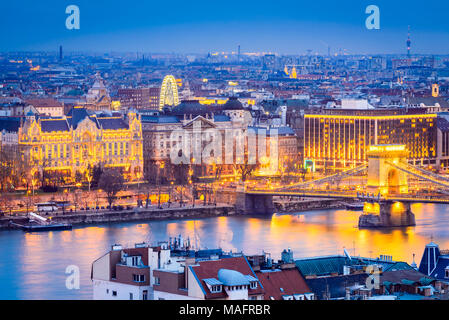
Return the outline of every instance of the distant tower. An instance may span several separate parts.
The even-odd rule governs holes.
[[[62,61],[63,59],[63,48],[61,44],[59,47],[59,61]]]
[[[238,62],[240,62],[240,45],[238,45]]]
[[[436,82],[435,84],[432,84],[432,97],[436,97],[435,98],[439,97],[439,86]]]
[[[408,37],[406,45],[407,43],[407,57],[410,58],[411,56],[411,43],[410,30],[410,26],[408,26]]]
[[[295,79],[297,79],[297,71],[295,66],[293,66],[290,76],[290,78]]]

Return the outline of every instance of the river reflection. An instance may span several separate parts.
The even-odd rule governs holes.
[[[177,236],[190,237],[192,244],[202,248],[212,248],[221,247],[226,250],[243,251],[247,254],[260,254],[264,251],[271,254],[273,258],[278,259],[283,248],[291,248],[294,252],[295,258],[337,254],[342,254],[345,247],[351,254],[376,257],[381,254],[392,255],[394,259],[412,262],[414,252],[418,264],[425,245],[429,242],[431,237],[443,248],[449,248],[449,206],[426,204],[416,204],[411,207],[416,216],[417,227],[385,230],[359,230],[357,226],[359,213],[336,210],[315,211],[300,214],[276,215],[270,218],[246,217],[223,217],[194,220],[157,221],[146,223],[131,223],[109,224],[80,228],[69,231],[29,234],[16,231],[0,232],[0,299],[91,299],[92,294],[90,278],[91,263],[109,250],[112,244],[119,243],[125,246],[130,246],[143,241],[153,243]],[[67,290],[65,286],[65,271],[68,265],[79,265],[81,276],[81,290]]]

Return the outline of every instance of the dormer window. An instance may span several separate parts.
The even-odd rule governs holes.
[[[210,290],[212,294],[213,293],[220,293],[222,290],[222,286],[220,285],[212,285]]]
[[[445,273],[445,278],[448,279],[449,279],[449,265],[447,268],[446,266]]]

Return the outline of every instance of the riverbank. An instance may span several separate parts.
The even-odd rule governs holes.
[[[300,213],[308,211],[320,210],[337,209],[345,209],[345,203],[353,203],[355,200],[347,200],[344,204],[341,200],[331,199],[322,199],[298,200],[288,201],[277,199],[274,200],[274,205],[276,212],[281,213]]]
[[[234,205],[218,205],[216,206],[176,207],[159,209],[155,208],[146,208],[118,211],[82,212],[61,214],[52,216],[52,222],[60,224],[72,224],[73,226],[94,225],[92,224],[148,221],[208,218],[223,216],[231,216],[242,215],[236,213]],[[346,206],[340,200],[330,199],[315,199],[292,201],[288,201],[276,199],[274,205],[276,213],[299,213],[308,211],[338,209],[342,209]],[[0,231],[15,229],[9,225],[9,221],[19,224],[28,224],[28,218],[22,216],[4,217],[0,219]]]
[[[158,208],[117,211],[112,211],[85,213],[79,212],[75,214],[56,215],[52,216],[52,222],[57,223],[62,223],[71,224],[75,226],[79,226],[103,223],[121,223],[119,222],[170,220],[175,220],[195,218],[204,218],[235,215],[235,211],[233,206],[222,205],[216,206],[208,206],[167,208],[157,209]],[[14,229],[9,226],[9,221],[19,224],[26,224],[29,218],[21,217],[5,217],[0,220],[0,230],[9,230]]]

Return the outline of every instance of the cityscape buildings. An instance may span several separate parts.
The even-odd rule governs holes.
[[[351,20],[361,8],[354,4],[301,3],[301,15],[295,5],[282,3],[236,4],[195,3],[125,4],[112,0],[107,6],[82,4],[81,14],[75,3],[66,9],[66,24],[57,26],[31,3],[21,4],[33,17],[8,12],[4,18],[6,34],[0,57],[0,240],[0,299],[35,299],[154,300],[164,309],[163,300],[177,300],[183,303],[207,303],[217,300],[237,305],[269,307],[274,299],[304,306],[315,300],[449,300],[449,219],[449,55],[447,49],[446,3],[425,4],[413,16],[412,4],[368,6],[374,11],[365,24]],[[309,20],[311,7],[318,6],[330,18],[321,32]],[[362,26],[363,31],[343,30],[340,26]],[[433,34],[422,24],[432,21]],[[16,35],[26,28],[26,39]],[[179,310],[165,309],[164,316]],[[121,8],[118,16],[110,8]],[[429,7],[440,9],[430,15]],[[37,17],[39,24],[27,25]]]

